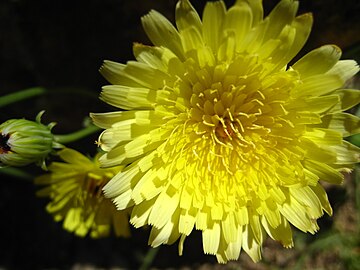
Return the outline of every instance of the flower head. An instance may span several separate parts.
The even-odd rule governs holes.
[[[0,125],[0,164],[11,166],[23,166],[35,162],[39,163],[45,166],[45,159],[53,149],[53,147],[60,147],[54,140],[53,134],[51,133],[51,129],[54,125],[54,123],[50,123],[47,127],[40,122],[43,111],[38,114],[36,121],[31,121],[23,119],[14,119],[8,120]]]
[[[52,200],[46,207],[47,211],[54,216],[55,221],[63,221],[63,228],[79,236],[84,237],[89,233],[91,237],[96,238],[108,236],[112,227],[117,236],[129,236],[128,215],[128,211],[117,211],[113,203],[108,199],[103,196],[102,188],[116,173],[120,171],[121,167],[115,167],[108,169],[100,169],[97,159],[91,160],[74,150],[66,148],[58,152],[59,156],[65,162],[53,162],[48,168],[51,173],[40,176],[35,179],[35,184],[47,185],[37,193],[39,196],[48,197]]]
[[[359,118],[343,112],[359,103],[360,91],[340,88],[359,70],[356,61],[340,60],[341,50],[333,45],[324,46],[312,51],[291,66],[287,64],[301,49],[308,37],[312,24],[312,14],[296,16],[298,1],[282,0],[265,19],[261,0],[239,0],[227,10],[222,1],[207,3],[201,20],[188,0],[180,0],[176,7],[176,28],[158,12],[152,11],[142,18],[144,29],[154,46],[134,45],[135,61],[130,61],[125,65],[106,60],[100,71],[112,85],[104,87],[100,98],[122,110],[117,112],[91,114],[96,125],[106,129],[99,138],[102,149],[108,152],[99,159],[103,166],[124,165],[125,169],[116,175],[104,188],[106,196],[111,197],[119,210],[133,206],[130,222],[136,227],[152,225],[149,243],[153,246],[173,243],[180,238],[179,247],[181,254],[184,240],[194,229],[202,231],[204,253],[215,254],[219,262],[238,258],[242,248],[255,261],[260,260],[262,243],[267,235],[290,248],[293,244],[290,224],[305,232],[315,233],[318,229],[316,221],[325,212],[331,214],[332,210],[320,180],[338,184],[344,179],[341,171],[349,171],[353,164],[359,161],[359,149],[347,142],[342,138],[359,132]]]

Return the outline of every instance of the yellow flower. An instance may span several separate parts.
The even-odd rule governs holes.
[[[152,225],[149,243],[153,246],[172,243],[179,239],[179,251],[181,255],[184,240],[194,229],[202,231],[204,253],[216,255],[219,262],[237,259],[242,248],[255,262],[261,258],[261,246],[267,234],[287,247],[293,246],[291,224],[304,232],[314,233],[319,229],[316,220],[325,212],[331,215],[332,210],[320,180],[338,184],[343,181],[342,171],[349,171],[353,164],[359,161],[359,149],[342,138],[360,132],[359,118],[343,112],[360,102],[360,91],[341,88],[346,80],[359,71],[356,62],[351,60],[340,60],[341,50],[332,44],[312,51],[291,66],[287,64],[299,51],[307,39],[312,25],[312,14],[296,16],[298,1],[282,0],[265,19],[261,0],[239,0],[227,11],[222,1],[207,3],[201,20],[188,0],[179,0],[176,9],[176,28],[158,12],[152,11],[142,18],[144,29],[154,46],[134,44],[134,54],[137,61],[130,61],[125,65],[106,60],[100,71],[112,85],[103,87],[100,99],[122,110],[117,112],[92,114],[95,124],[106,129],[99,137],[101,148],[108,152],[99,159],[102,166],[126,165],[104,188],[105,196],[112,198],[119,210],[133,206],[130,222],[136,227]]]
[[[59,156],[65,162],[54,162],[47,168],[52,172],[35,178],[35,183],[41,185],[46,185],[46,187],[37,192],[38,196],[49,197],[52,201],[46,206],[47,211],[53,215],[56,222],[64,220],[63,227],[68,231],[73,232],[77,235],[83,237],[89,233],[91,237],[96,238],[109,236],[112,226],[116,235],[126,237],[130,235],[128,221],[128,210],[121,211],[117,211],[113,203],[103,195],[102,188],[116,173],[120,171],[121,167],[115,167],[108,169],[100,169],[96,157],[94,162],[75,150],[66,148],[58,152]]]

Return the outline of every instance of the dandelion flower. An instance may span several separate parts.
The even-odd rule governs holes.
[[[162,15],[154,10],[142,18],[143,27],[154,46],[135,44],[133,49],[136,60],[121,64],[106,60],[100,71],[112,85],[103,87],[100,99],[122,110],[115,112],[92,114],[94,123],[105,130],[99,137],[100,145],[107,152],[99,159],[102,166],[126,165],[104,188],[106,196],[112,198],[118,209],[133,207],[130,222],[136,227],[152,225],[149,242],[153,247],[163,244],[171,244],[179,239],[179,251],[181,255],[185,238],[195,229],[202,231],[203,252],[216,255],[219,262],[237,259],[242,249],[256,262],[261,258],[261,247],[266,235],[288,247],[293,246],[291,225],[305,232],[315,233],[319,229],[316,221],[325,212],[331,215],[332,210],[320,180],[338,184],[343,181],[342,171],[349,171],[359,159],[359,149],[342,138],[360,132],[359,118],[344,112],[359,103],[360,91],[342,88],[345,82],[359,70],[356,61],[340,60],[341,50],[332,44],[311,51],[293,65],[288,64],[303,46],[309,35],[312,24],[312,14],[297,15],[298,1],[283,0],[263,19],[262,0],[239,0],[227,10],[222,1],[207,3],[201,19],[188,0],[180,0],[176,7],[176,28]]]
[[[48,168],[51,173],[40,176],[35,179],[35,183],[39,185],[47,185],[43,189],[39,190],[37,194],[42,197],[49,197],[52,201],[46,206],[47,211],[53,215],[55,221],[63,221],[63,226],[65,230],[72,232],[79,236],[84,237],[89,233],[91,237],[96,238],[109,236],[112,226],[117,236],[129,236],[128,211],[117,211],[111,200],[103,196],[102,188],[116,173],[120,171],[121,167],[115,167],[108,169],[100,169],[97,159],[91,160],[74,150],[66,148],[58,152],[59,156],[65,162],[53,162]]]

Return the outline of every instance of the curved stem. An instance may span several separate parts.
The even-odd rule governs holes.
[[[56,88],[51,88],[48,92],[49,95],[54,94],[69,94],[73,95],[74,94],[89,98],[96,99],[100,98],[97,92],[95,94],[94,92],[84,88],[74,87],[58,87]]]
[[[142,264],[139,269],[141,270],[145,270],[149,269],[149,268],[154,260],[160,248],[161,247],[154,248],[150,247],[144,259]]]
[[[0,174],[6,175],[20,179],[28,181],[32,181],[34,177],[28,173],[23,171],[20,169],[12,167],[0,167]]]
[[[92,92],[85,89],[73,88],[57,88],[52,91],[50,91],[42,87],[35,87],[27,89],[18,91],[4,96],[0,96],[0,108],[26,99],[45,94],[69,94],[67,93],[75,94],[83,96],[90,98],[98,98],[98,94],[96,94]]]
[[[23,90],[0,97],[0,107],[2,107],[19,101],[27,99],[33,97],[41,95],[46,93],[48,91],[44,88],[40,87],[33,87],[35,88],[31,88]]]
[[[73,142],[88,136],[100,130],[100,128],[94,125],[90,125],[80,130],[69,134],[61,135],[54,135],[55,141],[61,144],[65,144]]]

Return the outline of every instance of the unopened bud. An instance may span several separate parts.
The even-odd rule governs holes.
[[[40,123],[40,119],[43,112],[40,112],[36,118],[36,121],[31,121],[23,119],[12,119],[7,121],[0,125],[0,165],[17,166],[23,166],[35,162],[45,165],[44,161],[55,145],[53,134],[51,132],[51,128],[55,125],[52,123],[47,126]]]

